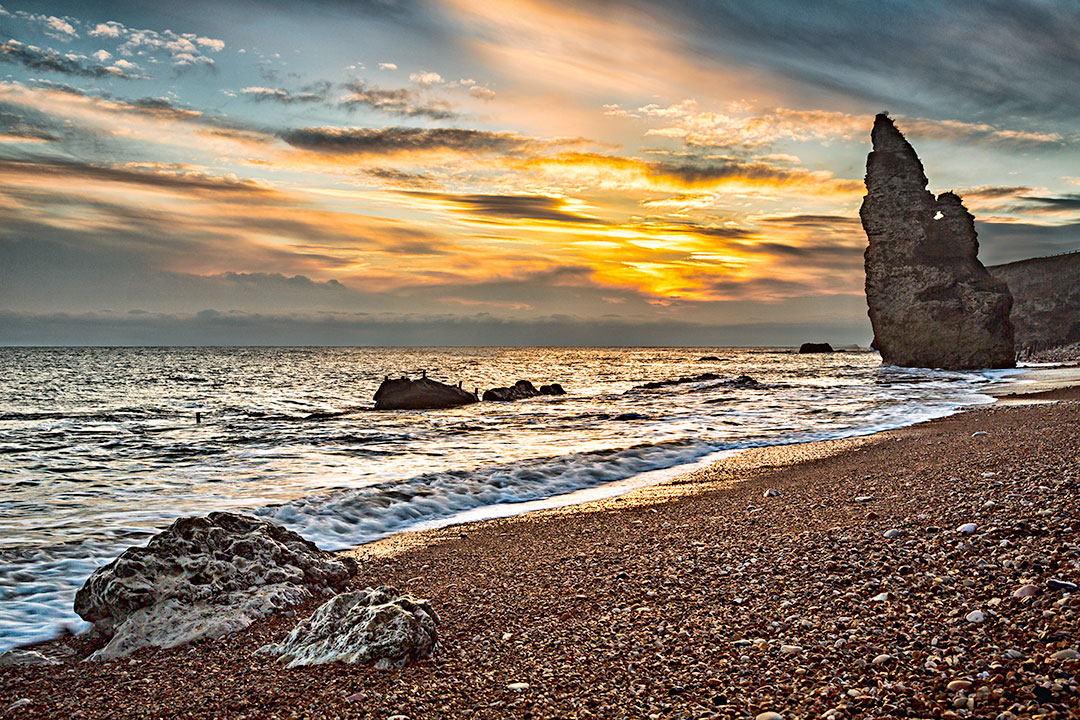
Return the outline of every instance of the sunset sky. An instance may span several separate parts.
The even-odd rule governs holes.
[[[808,339],[867,345],[871,335],[862,292],[865,237],[857,216],[873,114],[887,110],[919,151],[934,191],[957,190],[977,217],[984,264],[1080,249],[1080,6],[1072,2],[827,2],[782,1],[558,2],[459,0],[83,2],[0,5],[0,344],[797,344]]]

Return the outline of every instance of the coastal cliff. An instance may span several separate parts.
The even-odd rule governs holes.
[[[974,220],[957,195],[948,191],[936,197],[926,190],[928,182],[918,155],[886,114],[878,114],[872,132],[873,151],[867,156],[866,195],[859,213],[870,244],[865,252],[866,296],[874,334],[873,347],[880,352],[884,363],[903,366],[960,369],[1013,367],[1015,363],[1013,329],[1009,319],[1013,299],[1005,283],[991,276],[977,258],[978,244]]]
[[[1080,346],[1080,251],[1071,254],[1029,259],[988,267],[993,276],[1007,283],[1014,298],[1011,321],[1015,329],[1016,346],[1020,354],[1025,357],[1070,346]]]

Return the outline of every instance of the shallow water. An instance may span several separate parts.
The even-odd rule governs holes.
[[[421,526],[511,513],[586,488],[607,495],[651,477],[642,474],[680,467],[739,448],[855,435],[906,425],[991,399],[980,393],[1003,373],[950,373],[880,367],[877,353],[859,352],[801,356],[789,350],[676,348],[200,348],[64,349],[0,348],[0,619],[0,650],[84,626],[71,610],[72,595],[91,572],[130,545],[141,543],[176,517],[224,509],[245,510],[279,521],[329,550],[344,548]],[[436,379],[483,389],[524,380],[563,383],[569,395],[434,411],[375,412],[370,399],[384,375],[418,374],[423,370]],[[713,372],[724,379],[641,390],[640,384]],[[725,381],[746,373],[763,384],[758,388],[740,388]]]

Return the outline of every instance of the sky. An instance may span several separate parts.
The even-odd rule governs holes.
[[[730,345],[869,344],[861,257],[867,241],[857,218],[873,115],[886,110],[920,153],[933,191],[956,190],[976,217],[984,264],[1080,250],[1080,4],[1045,0],[898,0],[599,1],[467,0],[79,2],[0,4],[0,344]]]

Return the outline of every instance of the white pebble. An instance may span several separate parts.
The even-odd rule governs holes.
[[[883,533],[883,537],[887,539],[891,539],[899,536],[900,532],[898,529],[893,528],[888,530]]]
[[[755,718],[755,720],[783,720],[783,716],[776,712],[769,711],[758,714]]]
[[[988,435],[988,432],[984,431],[978,431],[972,434],[972,438],[979,437],[984,437]]]
[[[786,654],[797,654],[803,652],[803,647],[796,645],[782,645],[780,649],[781,653]]]
[[[958,532],[965,534],[973,534],[977,531],[977,527],[975,523],[967,523],[962,525],[957,528]]]
[[[515,682],[507,685],[507,689],[514,691],[521,692],[529,689],[530,687],[529,683],[523,682]]]
[[[983,622],[985,619],[985,614],[980,610],[975,610],[966,615],[965,618],[968,622],[977,623]]]

